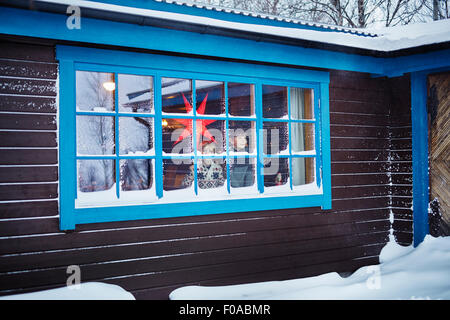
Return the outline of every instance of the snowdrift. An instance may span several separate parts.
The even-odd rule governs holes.
[[[336,273],[330,273],[314,277],[283,281],[275,281],[240,285],[213,287],[189,286],[174,290],[170,295],[170,299],[175,300],[193,299],[197,300],[260,300],[275,300],[282,299],[291,300],[298,299],[345,300],[349,299],[358,300],[430,299],[450,299],[450,237],[434,238],[428,235],[423,242],[416,248],[399,246],[392,238],[381,251],[380,258],[380,265],[367,266],[359,269],[349,277],[343,278]]]

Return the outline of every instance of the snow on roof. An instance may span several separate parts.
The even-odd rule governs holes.
[[[82,8],[87,8],[119,13],[141,16],[151,18],[173,21],[180,21],[197,25],[210,26],[241,32],[250,32],[272,36],[317,42],[340,46],[384,52],[388,52],[450,41],[450,19],[399,27],[386,28],[376,31],[377,36],[373,37],[368,37],[350,33],[303,29],[296,27],[285,27],[235,22],[193,15],[147,9],[82,0],[41,0],[44,2],[78,6]],[[341,28],[336,26],[337,31]]]
[[[182,6],[194,7],[214,11],[223,12],[246,16],[249,16],[257,18],[272,20],[300,25],[303,26],[308,26],[331,30],[351,33],[363,35],[368,36],[375,36],[378,34],[362,29],[358,29],[317,22],[303,20],[292,18],[285,17],[277,15],[271,15],[266,13],[256,12],[217,5],[213,5],[204,3],[199,3],[190,1],[172,0],[153,0],[157,2],[162,2],[172,4],[176,4]]]

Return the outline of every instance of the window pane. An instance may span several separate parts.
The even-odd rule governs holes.
[[[78,111],[86,111],[107,112],[114,111],[114,92],[115,88],[114,75],[113,73],[90,72],[84,71],[76,71],[76,107]]]
[[[197,149],[200,153],[205,154],[220,154],[225,152],[226,143],[225,136],[225,121],[221,120],[207,119],[209,120],[196,120],[197,142],[198,147]]]
[[[118,77],[119,112],[140,113],[146,113],[153,112],[154,100],[153,77],[149,76],[119,74]]]
[[[240,188],[256,186],[255,171],[256,166],[255,163],[255,159],[251,158],[231,158],[230,161],[230,188]]]
[[[263,122],[263,132],[264,154],[289,154],[288,144],[289,146],[289,137],[288,122]]]
[[[120,160],[120,175],[121,191],[126,191],[147,190],[152,188],[153,184],[153,169],[152,160],[146,159],[128,159],[126,160]]]
[[[262,85],[263,95],[263,118],[287,118],[288,114],[287,99],[287,88],[285,87],[269,85]]]
[[[202,159],[197,162],[197,183],[199,189],[212,189],[224,186],[226,181],[226,164],[225,160],[221,159]]]
[[[267,187],[281,186],[286,184],[289,179],[289,171],[288,158],[264,158],[264,186]]]
[[[314,138],[314,124],[310,123],[291,123],[291,134],[292,148],[292,152],[297,152],[310,151],[315,149]]]
[[[168,118],[162,120],[162,137],[163,143],[162,148],[164,153],[171,153],[184,154],[193,152],[192,141],[192,120],[188,119],[172,119]]]
[[[192,81],[187,79],[165,78],[161,78],[162,102],[162,111],[168,113],[191,113],[193,108],[192,105]]]
[[[153,149],[153,118],[124,117],[119,117],[119,138],[120,154],[146,153]]]
[[[97,194],[101,191],[106,191],[101,193],[105,198],[98,198],[99,202],[106,200],[109,198],[116,198],[115,181],[115,160],[105,159],[100,160],[77,160],[78,168],[78,199],[83,198],[84,193],[95,193]],[[95,197],[91,200],[95,202]]]
[[[254,153],[256,149],[256,140],[255,121],[229,121],[229,147],[231,153],[237,153],[241,152],[248,153]]]
[[[197,114],[202,115],[221,115],[225,113],[224,85],[223,82],[206,81],[200,80],[195,80],[196,90],[196,96]]]
[[[315,181],[315,158],[301,158],[294,157],[292,160],[292,182],[293,186],[303,185],[311,183]]]
[[[314,99],[313,90],[311,89],[295,88],[291,88],[290,93],[291,119],[314,119]]]
[[[96,116],[76,116],[77,136],[77,153],[81,155],[110,155],[115,154],[115,140],[114,117]]]
[[[228,83],[228,109],[229,115],[234,116],[254,116],[255,104],[254,85],[250,84],[234,83]]]
[[[167,191],[182,189],[193,187],[194,177],[194,168],[193,161],[184,159],[183,160],[173,159],[163,159],[163,189]],[[192,193],[188,193],[189,197],[194,194],[192,188]]]

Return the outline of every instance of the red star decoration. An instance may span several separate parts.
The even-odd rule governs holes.
[[[206,137],[208,139],[213,142],[215,142],[214,137],[210,133],[207,128],[208,125],[216,121],[218,121],[214,119],[209,120],[196,120],[196,137],[198,144],[200,141],[200,136]],[[177,122],[183,124],[185,128],[173,145],[177,144],[185,138],[191,135],[193,130],[192,125],[192,120],[188,119],[173,119]],[[201,104],[197,110],[197,114],[204,114],[206,106],[208,95],[207,93]],[[192,106],[183,94],[182,95],[187,113],[191,112],[193,108]]]

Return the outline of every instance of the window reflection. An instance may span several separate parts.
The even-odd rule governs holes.
[[[161,78],[162,102],[162,111],[166,113],[192,113],[192,81],[187,79],[167,78]]]
[[[255,116],[255,99],[254,86],[253,84],[233,83],[228,83],[228,109],[229,115],[234,116]]]
[[[119,110],[120,112],[139,113],[149,113],[153,112],[154,100],[153,77],[149,76],[132,75],[124,74],[119,74],[118,77]]]
[[[77,111],[109,112],[114,111],[115,98],[114,89],[115,91],[114,74],[112,73],[91,72],[85,71],[76,71],[76,107]]]
[[[223,115],[225,112],[224,83],[220,82],[198,80],[195,82],[196,90],[196,100],[197,108],[196,110],[198,115]]]
[[[288,113],[287,100],[287,88],[285,87],[270,85],[262,85],[263,95],[262,99],[263,101],[263,118],[283,118],[287,117]]]

